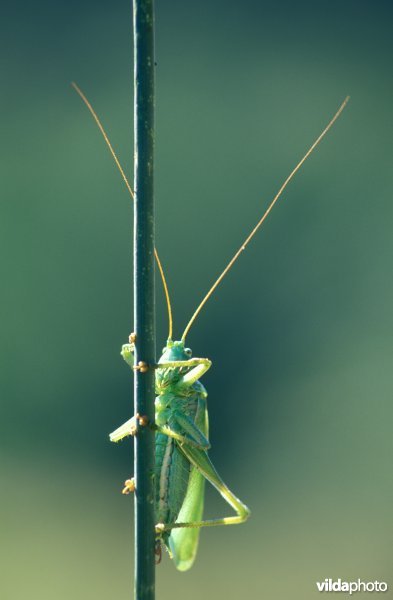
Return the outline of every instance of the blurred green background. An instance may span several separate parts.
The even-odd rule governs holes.
[[[290,186],[269,220],[200,316],[187,341],[196,355],[209,356],[214,365],[203,381],[209,392],[213,460],[232,490],[253,509],[247,525],[203,531],[196,565],[186,574],[177,573],[166,556],[157,571],[157,599],[237,598],[247,590],[249,598],[317,599],[316,581],[331,578],[393,581],[392,556],[392,264],[392,3],[387,1],[213,2],[156,2],[157,87],[156,196],[157,242],[172,294],[177,335],[195,307],[259,217],[277,189],[348,93],[352,100],[336,125]],[[118,351],[132,329],[131,254],[132,210],[130,200],[92,119],[68,83],[75,79],[95,106],[128,173],[132,163],[132,47],[129,3],[57,1],[38,4],[23,2],[5,7],[2,20],[1,169],[2,356],[1,361],[1,600],[130,599],[132,582],[132,501],[120,495],[121,484],[132,468],[132,444],[110,445],[107,434],[131,414],[132,381]],[[166,310],[159,281],[157,287],[158,351],[167,337]],[[209,489],[206,502],[208,516],[229,514],[225,504]]]

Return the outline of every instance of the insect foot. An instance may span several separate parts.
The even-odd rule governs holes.
[[[139,370],[142,373],[144,373],[148,371],[150,367],[149,366],[146,362],[142,361],[140,361],[139,360],[138,365],[133,366],[134,371],[135,370]]]
[[[121,494],[128,495],[131,493],[135,492],[136,487],[135,486],[135,479],[133,478],[129,479],[127,479],[124,483],[124,487]]]
[[[138,422],[140,426],[144,427],[148,425],[149,421],[148,417],[146,415],[142,415],[142,417],[138,412],[136,415],[136,419]]]
[[[163,523],[158,523],[157,525],[156,523],[155,530],[156,534],[162,534],[165,530],[165,524]]]

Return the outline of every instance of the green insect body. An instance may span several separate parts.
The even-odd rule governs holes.
[[[164,524],[175,523],[182,509],[181,521],[197,522],[202,520],[204,497],[204,477],[191,463],[186,455],[181,449],[181,442],[161,431],[156,432],[156,462],[155,466],[156,514],[157,522]],[[194,442],[204,451],[210,447],[208,436],[207,392],[199,380],[190,383],[184,382],[184,376],[190,374],[190,367],[168,367],[156,371],[156,426],[166,427],[184,437],[190,444]],[[197,549],[199,529],[189,529],[185,532],[178,528],[162,533],[162,539],[173,557],[176,567],[181,570],[186,570],[192,565]],[[175,342],[164,348],[159,363],[190,360],[191,351],[184,348],[184,344]],[[210,365],[210,361],[205,364],[207,369]],[[190,492],[186,501],[188,488]]]
[[[218,474],[209,458],[207,392],[198,379],[211,367],[211,360],[204,358],[191,358],[191,350],[185,347],[185,339],[192,325],[205,304],[254,236],[289,183],[338,118],[348,102],[348,96],[324,129],[286,179],[256,225],[205,296],[188,323],[180,341],[172,341],[172,311],[166,281],[156,248],[155,257],[160,272],[168,307],[169,327],[168,342],[158,363],[154,366],[157,397],[155,419],[156,440],[155,453],[155,507],[157,520],[156,529],[158,541],[164,543],[179,570],[188,570],[194,561],[197,549],[200,527],[243,523],[251,512],[228,488]],[[203,520],[203,509],[205,480],[211,483],[234,510],[235,516],[207,520]],[[114,159],[130,195],[134,200],[134,194],[108,138],[93,108],[77,85],[72,85],[86,105],[96,122]],[[146,418],[136,415],[110,434],[111,441],[118,441],[129,435],[135,435]],[[135,338],[130,337],[130,344],[123,345],[122,356],[132,369],[140,369],[141,374],[150,367],[141,361],[135,366],[133,353]],[[131,479],[126,481],[125,493],[135,490],[135,482]]]
[[[250,511],[228,488],[217,473],[207,454],[209,448],[208,433],[207,393],[199,378],[211,367],[211,360],[204,358],[191,358],[191,350],[184,347],[184,342],[168,340],[161,357],[156,366],[156,405],[155,426],[156,430],[155,477],[155,507],[157,526],[157,539],[164,543],[177,568],[182,571],[189,569],[194,562],[197,550],[200,527],[241,523],[247,519]],[[219,519],[203,520],[204,488],[205,480],[209,481],[235,510],[238,515]],[[111,434],[110,439],[116,441],[136,432],[137,420],[133,417]],[[127,363],[134,368],[132,344],[123,345],[122,354]]]

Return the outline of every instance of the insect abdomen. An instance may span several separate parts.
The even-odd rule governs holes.
[[[189,462],[185,457],[178,449],[174,440],[164,434],[156,433],[156,460],[155,464],[156,486],[156,522],[165,524],[175,522],[182,506],[187,490],[191,466]]]

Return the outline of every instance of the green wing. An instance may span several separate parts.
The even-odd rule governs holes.
[[[200,528],[176,528],[171,531],[168,542],[176,568],[181,571],[185,571],[191,568],[196,556],[198,544]],[[205,477],[192,465],[186,495],[176,522],[183,523],[196,522],[200,522],[203,516]],[[208,417],[206,399],[200,396],[198,403],[198,408],[195,420],[196,425],[208,440]]]
[[[200,528],[177,528],[172,530],[168,540],[169,546],[176,568],[181,571],[186,571],[191,567],[196,557]],[[201,522],[203,513],[205,478],[195,467],[192,467],[186,496],[178,517],[177,522]]]

